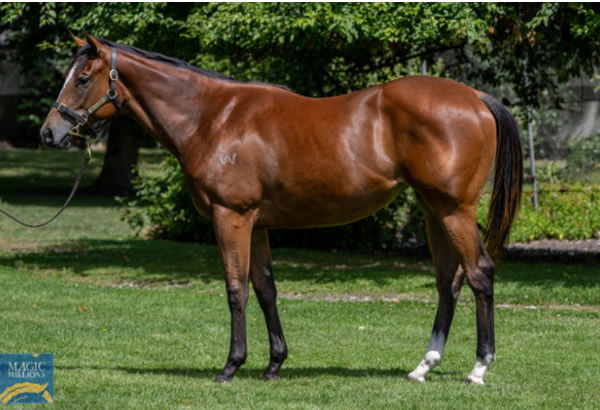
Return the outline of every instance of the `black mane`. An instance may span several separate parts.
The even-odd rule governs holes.
[[[115,48],[148,59],[161,62],[180,68],[188,69],[203,75],[213,78],[231,81],[242,82],[232,77],[194,66],[184,61],[158,53],[144,50],[131,46],[117,43],[101,38],[97,38],[98,41],[107,46]]]
[[[204,69],[193,65],[185,61],[154,52],[144,50],[131,46],[117,43],[101,38],[96,38],[99,42],[109,47],[113,47],[120,50],[148,59],[161,62],[180,68],[187,69],[208,77],[238,83],[247,83],[236,79],[230,76]],[[87,44],[78,50],[77,56],[84,55],[89,55],[92,49],[93,48]],[[280,85],[258,82],[250,82],[250,84],[257,84],[271,86],[287,90],[291,90],[288,87]]]

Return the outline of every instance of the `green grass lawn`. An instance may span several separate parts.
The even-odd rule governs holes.
[[[290,355],[282,369],[282,381],[266,383],[259,380],[268,360],[268,337],[256,298],[251,296],[248,309],[248,361],[230,385],[212,382],[224,364],[229,346],[229,314],[216,246],[138,239],[120,218],[121,212],[114,200],[80,195],[56,222],[40,230],[27,230],[6,219],[0,219],[0,353],[43,352],[55,354],[55,405],[59,408],[544,408],[597,408],[600,401],[600,348],[600,268],[596,266],[506,262],[498,268],[496,287],[496,333],[497,359],[486,376],[486,386],[472,386],[462,383],[474,364],[476,341],[473,297],[468,287],[464,288],[442,366],[432,371],[426,384],[408,383],[404,378],[421,359],[429,337],[436,306],[436,292],[431,266],[428,258],[340,254],[286,249],[274,249],[274,268],[280,294],[279,307]],[[0,151],[0,205],[33,222],[50,217],[63,202],[81,161],[81,152]],[[101,153],[95,157],[83,183],[91,182],[101,166]],[[159,154],[146,151],[144,172],[156,172],[155,164]]]

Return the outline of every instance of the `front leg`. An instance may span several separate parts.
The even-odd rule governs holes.
[[[215,206],[213,213],[213,222],[218,245],[220,252],[225,274],[226,286],[231,317],[231,330],[230,349],[226,365],[221,373],[217,376],[216,381],[231,381],[234,374],[245,362],[247,353],[246,344],[246,306],[248,298],[248,280],[250,261],[250,239],[256,212],[250,211],[243,214],[220,206]]]

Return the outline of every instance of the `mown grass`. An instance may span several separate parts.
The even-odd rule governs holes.
[[[358,303],[280,300],[279,307],[290,349],[280,382],[264,383],[259,379],[268,358],[267,340],[261,313],[254,297],[250,299],[248,313],[249,359],[230,386],[212,382],[227,354],[229,321],[226,299],[222,294],[199,292],[192,287],[148,288],[126,287],[122,288],[78,283],[66,272],[59,278],[40,277],[20,268],[2,267],[0,273],[5,297],[0,301],[3,350],[11,352],[54,352],[56,405],[60,408],[138,408],[216,407],[265,408],[390,408],[419,407],[533,408],[596,407],[600,395],[596,387],[600,376],[597,344],[600,320],[597,312],[543,308],[534,310],[518,308],[498,309],[496,318],[498,359],[488,374],[485,387],[469,386],[462,383],[473,362],[475,342],[473,305],[467,304],[459,306],[443,367],[434,370],[425,385],[408,383],[404,377],[418,361],[426,344],[435,306],[431,303],[414,301]]]
[[[229,315],[216,246],[137,239],[121,219],[118,205],[112,200],[80,195],[58,221],[41,230],[27,230],[0,218],[0,312],[0,351],[5,352],[53,352],[55,363],[55,396],[57,408],[547,408],[596,408],[599,401],[600,270],[597,266],[505,262],[498,270],[496,285],[496,317],[497,359],[486,377],[486,387],[464,385],[463,381],[473,365],[476,342],[474,310],[470,289],[464,288],[442,367],[434,370],[425,384],[412,384],[403,379],[423,357],[435,311],[436,290],[428,258],[338,254],[286,249],[274,249],[274,267],[280,293],[279,309],[290,351],[279,382],[266,383],[259,380],[268,359],[268,338],[256,298],[251,296],[248,308],[248,361],[230,385],[212,382],[224,363],[229,345]],[[0,157],[13,156],[15,168],[0,168],[0,195],[3,205],[31,220],[51,215],[62,202],[77,169],[81,153],[37,152],[0,152]],[[101,163],[98,159],[86,177],[91,182]],[[354,299],[369,299],[361,303],[347,301]]]

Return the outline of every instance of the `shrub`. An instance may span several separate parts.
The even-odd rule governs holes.
[[[566,239],[575,240],[592,238],[600,236],[600,187],[593,185],[585,185],[578,182],[567,186],[555,184],[540,184],[538,191],[538,200],[539,208],[535,210],[532,203],[532,196],[530,192],[524,193],[520,210],[510,235],[510,242],[526,242],[538,239]],[[485,195],[482,199],[478,212],[478,223],[485,221],[485,214],[489,201],[489,195]]]
[[[194,207],[181,170],[179,164],[173,156],[168,155],[161,165],[164,172],[159,176],[149,177],[138,176],[133,182],[135,194],[134,198],[119,198],[124,210],[123,219],[139,233],[154,239],[160,238],[179,241],[191,241],[210,242],[214,237],[212,229],[212,224],[197,213]]]

